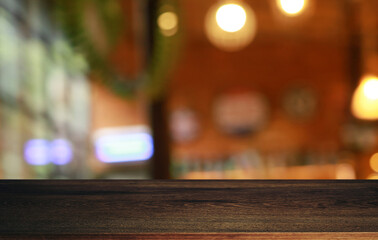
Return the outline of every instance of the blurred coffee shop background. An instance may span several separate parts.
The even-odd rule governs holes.
[[[7,179],[19,178],[56,179],[72,178],[133,179],[165,178],[182,179],[378,179],[378,0],[105,0],[0,0],[0,178]]]

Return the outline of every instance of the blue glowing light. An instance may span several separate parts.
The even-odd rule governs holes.
[[[27,141],[24,147],[24,155],[26,162],[30,164],[31,165],[45,165],[49,163],[50,161],[50,156],[49,158],[50,153],[49,148],[49,141],[44,139],[34,139]]]
[[[57,165],[64,165],[69,163],[72,159],[73,154],[72,151],[72,147],[70,142],[64,139],[56,139],[50,143],[50,161]]]
[[[105,135],[98,137],[95,141],[95,147],[96,157],[101,161],[106,163],[127,162],[142,161],[147,160],[152,157],[154,151],[153,144],[153,140],[150,134],[146,132],[119,132]]]

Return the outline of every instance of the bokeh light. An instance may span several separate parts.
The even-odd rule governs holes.
[[[375,153],[375,155],[374,153],[370,159],[370,165],[371,169],[375,171],[376,172],[378,172],[378,153]]]
[[[50,143],[50,152],[51,162],[52,162],[57,165],[63,165],[67,164],[71,161],[73,156],[72,147],[71,143],[67,140],[63,139],[56,139]]]
[[[154,150],[152,137],[148,131],[146,127],[139,127],[137,126],[135,127],[116,128],[102,129],[97,131],[95,135],[95,149],[96,157],[101,161],[105,163],[133,162],[140,161],[144,161],[149,159],[152,157]]]
[[[162,34],[168,37],[173,35],[177,32],[178,28],[178,19],[177,14],[171,11],[166,11],[168,12],[164,12],[160,15],[159,16],[157,20],[158,26]]]
[[[378,78],[368,78],[365,83],[363,88],[364,94],[368,99],[373,100],[377,100],[378,98]]]
[[[296,16],[302,13],[306,7],[307,3],[307,0],[277,0],[277,4],[282,13],[283,13],[288,16]]]
[[[228,32],[234,32],[238,31],[242,28],[243,28],[246,22],[246,17],[247,19],[246,13],[243,7],[237,4],[225,4],[218,9],[216,13],[216,21],[220,28],[225,31]]]
[[[356,179],[356,176],[354,168],[351,164],[343,163],[344,164],[339,164],[336,169],[336,179]]]
[[[362,80],[359,85],[356,89],[353,95],[351,109],[354,116],[360,119],[369,120],[373,120],[378,119],[378,78],[375,76],[369,75],[362,78]]]
[[[236,1],[222,1],[215,4],[208,11],[205,20],[205,32],[209,40],[212,44],[220,49],[231,52],[240,50],[249,45],[256,35],[257,25],[255,14],[249,6],[243,2],[234,0]]]
[[[24,147],[24,157],[27,163],[31,165],[45,165],[50,163],[50,156],[49,141],[44,139],[32,139],[28,141],[27,141]]]

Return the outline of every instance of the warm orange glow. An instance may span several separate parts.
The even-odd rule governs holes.
[[[372,180],[378,180],[378,174],[373,174],[369,175],[367,179]]]
[[[279,8],[285,15],[290,16],[296,16],[302,13],[306,6],[307,6],[307,1],[309,0],[277,0],[277,4]]]
[[[247,46],[253,39],[256,33],[256,27],[257,27],[255,15],[251,8],[248,5],[241,1],[235,0],[227,0],[214,4],[209,10],[206,16],[205,23],[205,32],[210,42],[217,47],[223,50],[230,51],[237,51]]]
[[[370,159],[370,165],[371,169],[375,171],[376,172],[378,172],[378,153],[375,153]]]
[[[374,120],[378,119],[378,78],[375,76],[365,76],[362,80],[359,85],[356,89],[353,95],[351,109],[354,116],[360,119],[369,120]]]
[[[216,21],[220,28],[225,31],[228,32],[234,32],[238,31],[244,27],[247,18],[246,13],[243,7],[237,4],[227,4],[220,6],[216,13]]]
[[[336,179],[356,179],[356,176],[354,168],[351,164],[348,164],[344,163],[337,166],[336,171]]]

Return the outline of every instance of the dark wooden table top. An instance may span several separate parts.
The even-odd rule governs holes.
[[[221,233],[229,239],[253,239],[251,233],[259,239],[271,239],[274,234],[278,240],[281,232],[291,236],[302,235],[297,239],[319,239],[310,234],[323,233],[345,234],[363,239],[378,239],[378,181],[229,181],[179,181],[175,180],[135,181],[110,180],[60,181],[14,181],[2,180],[0,184],[0,238],[22,236],[81,236],[85,239],[100,235],[106,236],[110,239],[121,236],[128,239],[157,239],[152,236],[159,236],[163,239],[194,239],[201,235],[201,239],[226,239],[214,237]],[[294,236],[286,239],[296,239]],[[323,239],[338,239],[337,237]]]

